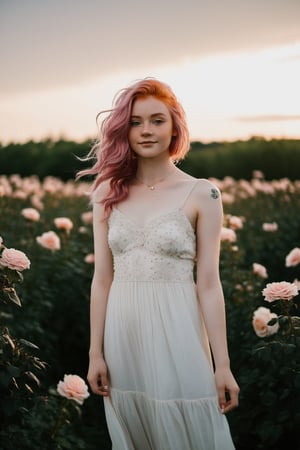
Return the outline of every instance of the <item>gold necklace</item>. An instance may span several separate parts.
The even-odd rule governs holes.
[[[154,191],[156,189],[156,185],[164,181],[172,175],[174,171],[173,169],[169,174],[152,184],[148,184],[144,182],[144,181],[137,177],[135,177],[137,181],[138,181],[149,189],[149,190]]]

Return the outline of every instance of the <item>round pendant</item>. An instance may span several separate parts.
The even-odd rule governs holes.
[[[149,186],[150,191],[151,190],[155,190],[155,187],[153,186]]]

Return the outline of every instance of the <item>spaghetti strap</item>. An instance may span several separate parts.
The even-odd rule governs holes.
[[[199,179],[196,179],[194,182],[193,180],[192,187],[190,187],[188,191],[180,208],[178,208],[182,210],[185,206],[190,196],[194,190],[197,185],[199,181]]]

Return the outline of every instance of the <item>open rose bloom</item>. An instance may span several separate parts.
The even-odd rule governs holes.
[[[89,264],[93,264],[95,261],[95,255],[92,253],[90,253],[86,255],[84,259],[85,262]]]
[[[227,241],[232,243],[237,241],[237,236],[234,230],[230,228],[224,227],[222,227],[221,232],[220,239],[223,241]]]
[[[230,216],[228,220],[230,228],[235,230],[242,229],[243,227],[243,219],[241,217],[235,216]]]
[[[254,313],[252,323],[255,333],[261,338],[269,336],[277,332],[279,328],[279,325],[277,321],[274,325],[268,325],[268,324],[273,318],[277,318],[278,317],[276,313],[271,313],[271,311],[267,308],[263,307],[259,307]]]
[[[91,211],[87,211],[81,214],[81,218],[83,222],[85,225],[92,224],[93,220],[93,212]]]
[[[62,396],[73,400],[82,405],[85,399],[89,397],[88,387],[82,378],[77,375],[65,375],[63,381],[59,381],[57,388],[58,393]]]
[[[6,267],[12,270],[22,271],[30,268],[30,261],[25,254],[21,251],[17,250],[13,248],[7,249],[9,248],[5,248],[2,253],[0,260],[0,267]]]
[[[69,218],[65,217],[59,217],[54,219],[54,223],[56,227],[56,228],[64,230],[69,234],[73,227],[73,223]]]
[[[61,248],[60,239],[58,235],[53,231],[43,233],[41,236],[36,237],[36,240],[41,246],[50,250],[58,250]]]
[[[268,274],[265,266],[262,265],[257,263],[253,263],[252,269],[253,267],[253,272],[256,276],[257,275],[262,278],[268,278]]]
[[[298,287],[296,284],[284,281],[280,282],[278,282],[268,283],[264,289],[263,289],[262,293],[265,298],[265,301],[272,302],[278,300],[290,300],[294,297],[298,295]]]
[[[290,267],[298,265],[300,262],[300,248],[297,247],[290,251],[290,252],[286,257],[286,267]]]
[[[278,230],[278,224],[275,222],[271,222],[273,223],[263,223],[262,228],[264,231],[269,232],[274,232]]]
[[[21,215],[28,220],[33,221],[37,221],[40,219],[40,215],[39,211],[38,211],[34,208],[25,208],[21,210]]]

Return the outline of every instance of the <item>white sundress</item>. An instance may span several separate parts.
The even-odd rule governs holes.
[[[196,239],[194,230],[183,209],[186,200],[178,207],[151,219],[142,228],[118,208],[114,208],[109,218],[109,229],[108,238],[114,261],[114,277],[108,300],[104,339],[104,353],[109,372],[111,387],[111,398],[104,398],[105,412],[113,450],[230,450],[234,449],[226,417],[220,413],[206,332],[199,308],[193,273],[196,251]],[[194,180],[186,199],[195,185]]]

